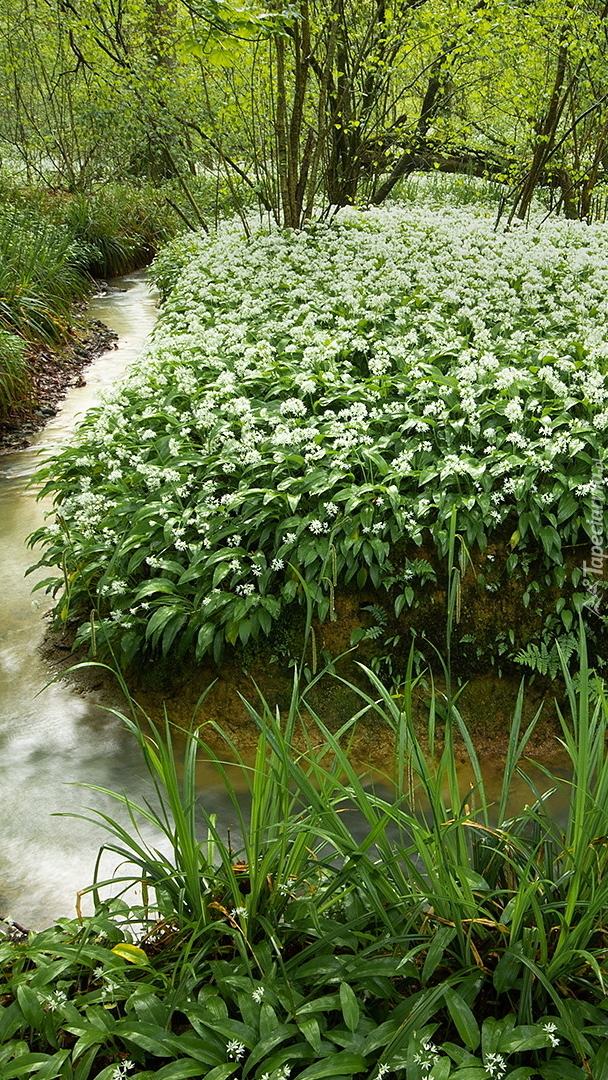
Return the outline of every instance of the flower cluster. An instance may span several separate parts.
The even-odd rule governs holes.
[[[41,564],[64,567],[71,589],[57,605],[63,619],[83,616],[80,639],[91,637],[90,607],[98,610],[97,640],[104,635],[127,656],[173,650],[219,656],[224,643],[266,635],[305,579],[321,619],[330,609],[327,581],[389,588],[397,616],[414,592],[403,589],[403,549],[431,536],[441,556],[447,545],[447,522],[454,507],[468,546],[484,548],[493,530],[518,530],[519,549],[539,549],[549,576],[561,565],[563,547],[581,542],[589,528],[591,463],[605,461],[608,424],[608,338],[606,334],[608,245],[604,227],[552,220],[537,229],[497,233],[484,213],[471,207],[441,211],[395,207],[364,212],[345,210],[330,227],[318,225],[303,233],[262,232],[246,241],[235,225],[227,224],[213,237],[189,237],[160,257],[156,272],[169,294],[147,355],[84,421],[75,444],[48,466],[46,487],[58,502],[59,520],[36,534],[46,547]],[[61,594],[64,577],[56,574],[47,587]]]

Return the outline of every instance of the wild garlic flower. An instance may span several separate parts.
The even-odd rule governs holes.
[[[498,235],[489,216],[475,207],[437,208],[423,198],[415,205],[341,210],[330,227],[291,236],[255,225],[247,245],[236,223],[224,222],[212,237],[190,236],[181,254],[178,290],[166,300],[147,353],[81,428],[70,454],[52,467],[63,523],[47,527],[49,564],[87,573],[112,564],[100,590],[103,629],[118,642],[128,626],[145,648],[149,630],[140,577],[127,569],[137,534],[128,506],[145,506],[150,530],[149,554],[140,569],[150,581],[186,571],[185,598],[189,603],[194,576],[204,598],[188,627],[206,641],[231,620],[229,606],[257,593],[253,582],[223,582],[216,602],[209,604],[220,549],[260,550],[259,565],[277,572],[293,544],[315,552],[310,537],[320,537],[319,560],[331,531],[340,563],[348,537],[348,516],[328,497],[347,485],[362,514],[368,544],[381,568],[384,545],[442,528],[432,491],[458,492],[477,527],[502,526],[510,512],[559,510],[540,480],[567,465],[583,500],[590,462],[608,425],[608,301],[605,294],[608,241],[605,226],[549,219],[532,235],[522,228]],[[379,485],[394,486],[385,526],[366,515]],[[152,586],[146,604],[155,612],[176,597]],[[306,478],[319,470],[315,491],[299,504]],[[293,583],[276,579],[272,587],[281,604]],[[559,526],[563,544],[574,540],[569,518]],[[230,566],[235,575],[245,574],[244,560]]]
[[[56,989],[48,996],[47,1001],[48,1006],[52,1011],[60,1009],[66,1006],[68,1002],[68,998],[66,992],[60,989]]]
[[[126,1059],[117,1065],[111,1075],[112,1080],[123,1080],[131,1070],[135,1068],[134,1063],[130,1060]]]
[[[542,1029],[546,1035],[552,1047],[557,1047],[560,1043],[560,1039],[554,1034],[557,1029],[555,1023],[551,1022],[547,1022],[543,1024]]]
[[[507,1067],[506,1061],[503,1055],[495,1053],[490,1053],[485,1056],[484,1065],[486,1076],[493,1080],[500,1080],[505,1075]]]
[[[429,1037],[424,1037],[421,1042],[421,1051],[414,1055],[414,1060],[419,1066],[423,1073],[429,1073],[440,1059],[440,1049],[433,1043]]]
[[[244,1044],[237,1040],[232,1040],[227,1044],[226,1051],[227,1057],[237,1061],[240,1061],[244,1055],[246,1049]]]

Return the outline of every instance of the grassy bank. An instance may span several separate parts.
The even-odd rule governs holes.
[[[571,653],[576,616],[590,598],[582,564],[589,559],[591,535],[608,530],[608,513],[601,497],[608,395],[604,332],[603,269],[608,253],[603,229],[560,220],[498,234],[484,205],[438,208],[434,205],[343,212],[330,226],[315,226],[300,234],[262,231],[245,240],[239,224],[225,224],[214,237],[189,235],[164,248],[152,271],[166,299],[152,346],[136,370],[84,424],[75,443],[48,467],[46,488],[56,499],[62,521],[38,532],[44,566],[64,565],[68,580],[54,572],[46,584],[58,596],[57,621],[77,629],[79,642],[108,640],[125,663],[169,657],[221,657],[225,645],[247,648],[269,639],[269,654],[279,653],[295,610],[309,597],[317,627],[345,617],[341,598],[360,602],[351,640],[372,641],[381,660],[407,655],[413,635],[421,665],[442,645],[447,602],[444,563],[453,513],[459,538],[461,622],[452,648],[463,672],[518,662],[551,675],[560,667],[554,640]],[[600,608],[588,630],[598,665],[603,662],[606,624]]]
[[[125,717],[147,763],[155,794],[141,808],[119,794],[117,820],[101,815],[117,876],[92,885],[97,914],[29,934],[5,921],[0,950],[0,1062],[3,1077],[179,1080],[186,1077],[315,1080],[331,1077],[455,1080],[602,1080],[608,1070],[606,1017],[608,769],[604,737],[608,708],[603,686],[588,674],[583,646],[576,687],[566,671],[569,706],[560,721],[573,779],[546,777],[538,788],[531,779],[528,805],[513,809],[508,800],[511,781],[521,771],[532,727],[522,730],[523,687],[513,720],[501,795],[489,806],[479,762],[469,741],[474,787],[460,791],[453,755],[454,735],[469,739],[453,700],[442,715],[435,699],[429,705],[426,757],[413,727],[411,670],[397,699],[368,671],[369,693],[359,691],[362,711],[373,710],[396,733],[394,773],[380,785],[352,770],[347,749],[358,719],[356,714],[334,735],[316,714],[316,735],[302,752],[293,753],[293,738],[303,716],[311,718],[307,694],[295,680],[291,708],[281,717],[263,700],[248,707],[261,732],[255,764],[245,768],[250,790],[250,809],[244,809],[221,760],[206,747],[204,729],[191,728],[178,761],[169,728],[156,732]],[[196,798],[196,759],[212,759],[232,800],[237,826],[226,836]],[[568,792],[566,821],[553,820],[551,792],[560,786]],[[144,891],[142,903],[103,897],[135,884]],[[145,843],[139,825],[155,829],[157,839]]]

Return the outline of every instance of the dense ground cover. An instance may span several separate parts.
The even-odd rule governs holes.
[[[498,651],[528,644],[531,659],[557,634],[566,634],[587,598],[582,568],[592,526],[594,473],[605,462],[608,409],[605,278],[608,249],[604,228],[557,220],[495,233],[491,215],[481,207],[395,206],[387,210],[342,212],[331,225],[315,225],[303,232],[260,231],[247,240],[236,225],[225,224],[214,237],[188,235],[165,248],[152,271],[165,299],[152,347],[128,377],[84,423],[76,442],[46,468],[47,488],[57,499],[58,519],[35,536],[44,546],[43,565],[64,567],[46,583],[59,597],[57,616],[79,626],[79,640],[108,640],[122,659],[171,653],[220,656],[224,645],[269,634],[291,604],[306,594],[318,619],[330,618],[345,587],[375,599],[377,625],[358,631],[391,634],[391,650],[441,597],[437,560],[446,553],[450,519],[454,511],[470,588],[486,604],[518,578],[522,612],[517,629],[498,610],[480,647],[473,618],[465,629],[473,648]],[[603,626],[599,615],[589,633]]]
[[[531,731],[522,729],[523,688],[515,711],[500,798],[489,806],[478,761],[469,742],[474,788],[459,790],[453,736],[468,737],[454,702],[442,711],[443,695],[430,703],[425,757],[413,722],[411,671],[399,701],[369,672],[368,692],[360,691],[362,714],[372,709],[395,733],[395,771],[383,786],[359,775],[348,760],[357,715],[332,734],[295,683],[291,707],[279,720],[271,702],[249,707],[261,730],[255,765],[245,767],[252,802],[247,813],[221,762],[205,744],[205,728],[193,729],[178,757],[170,734],[125,720],[138,740],[155,787],[141,808],[119,794],[117,821],[102,814],[116,875],[93,886],[96,914],[30,934],[3,918],[0,939],[0,1069],[4,1079],[71,1080],[179,1080],[191,1076],[215,1080],[321,1080],[326,1077],[362,1080],[605,1080],[608,1067],[608,1018],[606,1013],[608,773],[605,740],[608,707],[602,686],[589,679],[583,648],[577,692],[566,670],[568,705],[562,718],[562,737],[572,766],[572,782],[536,772],[526,807],[513,809],[508,799],[511,781],[522,765]],[[196,800],[196,758],[213,759],[233,803],[236,826],[227,835]],[[143,887],[144,903],[103,897],[134,884]],[[555,822],[551,792],[559,786],[567,792],[565,819]],[[315,719],[316,729],[304,743],[299,718]]]

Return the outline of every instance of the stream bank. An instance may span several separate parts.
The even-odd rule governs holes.
[[[70,388],[82,386],[87,382],[83,373],[87,366],[115,346],[117,334],[98,319],[90,319],[75,326],[72,340],[60,348],[52,350],[42,346],[32,350],[28,358],[28,368],[30,384],[28,399],[18,407],[13,408],[5,418],[0,421],[0,455],[18,451],[29,446],[33,436],[45,426],[52,417],[56,416],[66,395]]]

